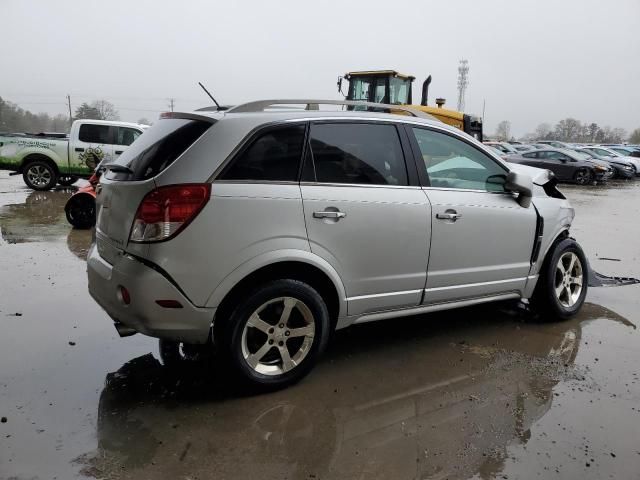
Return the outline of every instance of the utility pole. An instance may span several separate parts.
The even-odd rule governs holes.
[[[171,112],[175,111],[174,110],[175,100],[174,98],[170,98],[169,101],[169,107]]]
[[[460,112],[464,111],[465,103],[465,96],[466,90],[468,83],[468,74],[469,70],[468,61],[465,59],[461,59],[459,63],[458,72],[458,103],[457,108]]]
[[[73,121],[72,112],[70,95],[68,93],[66,97],[67,99],[68,106],[69,112],[69,121],[70,125],[71,125]]]

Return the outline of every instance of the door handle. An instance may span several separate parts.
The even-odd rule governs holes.
[[[462,217],[462,214],[458,214],[457,212],[446,212],[444,213],[437,213],[436,216],[437,219],[450,220],[455,222],[457,220]]]
[[[117,155],[122,154],[123,152],[123,150],[116,150],[115,153]]]
[[[84,150],[84,148],[78,147],[76,147],[75,150],[77,152],[83,152]]]
[[[346,213],[345,212],[337,211],[330,211],[327,210],[323,211],[317,211],[313,212],[313,217],[316,218],[323,218],[340,219],[346,217]]]

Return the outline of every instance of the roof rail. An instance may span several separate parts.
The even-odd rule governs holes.
[[[399,105],[393,105],[359,101],[339,100],[291,99],[277,99],[273,100],[263,100],[250,102],[232,107],[226,112],[231,113],[238,113],[261,112],[274,105],[306,105],[305,110],[319,110],[319,105],[334,105],[357,106],[380,109],[387,111],[401,111],[406,112],[415,117],[425,118],[433,120],[438,120],[431,115],[411,107]]]

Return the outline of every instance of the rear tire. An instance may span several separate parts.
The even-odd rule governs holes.
[[[75,183],[78,179],[78,177],[71,175],[63,175],[58,178],[58,184],[59,184],[66,187],[70,186]]]
[[[27,186],[34,190],[43,191],[52,189],[56,184],[58,180],[58,174],[54,167],[48,162],[40,160],[35,160],[27,163],[23,168],[23,180]]]
[[[281,388],[295,383],[309,373],[326,347],[328,341],[331,322],[326,304],[316,290],[309,285],[298,280],[282,279],[269,282],[255,289],[244,298],[239,299],[230,316],[217,319],[214,334],[214,340],[223,358],[245,385],[262,390]]]
[[[585,256],[579,244],[571,238],[566,238],[558,242],[549,253],[541,269],[539,278],[531,302],[531,306],[534,312],[540,314],[542,320],[554,321],[567,319],[578,313],[585,300],[588,288],[588,264]]]

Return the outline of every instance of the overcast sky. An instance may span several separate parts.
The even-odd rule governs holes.
[[[325,1],[210,1],[74,0],[60,1],[0,0],[1,39],[0,96],[34,112],[66,113],[65,94],[71,94],[73,109],[81,102],[104,98],[115,104],[123,120],[152,119],[168,108],[168,98],[175,98],[176,110],[188,110],[210,104],[196,83],[201,80],[222,103],[231,104],[262,98],[337,98],[336,77],[350,70],[390,68],[415,75],[414,101],[419,101],[420,84],[429,73],[433,76],[429,98],[446,97],[447,105],[455,109],[457,65],[461,57],[469,60],[470,69],[465,111],[480,114],[486,100],[485,132],[493,132],[498,121],[509,120],[516,136],[532,131],[540,122],[554,122],[566,117],[632,130],[640,127],[640,0],[468,1]]]

